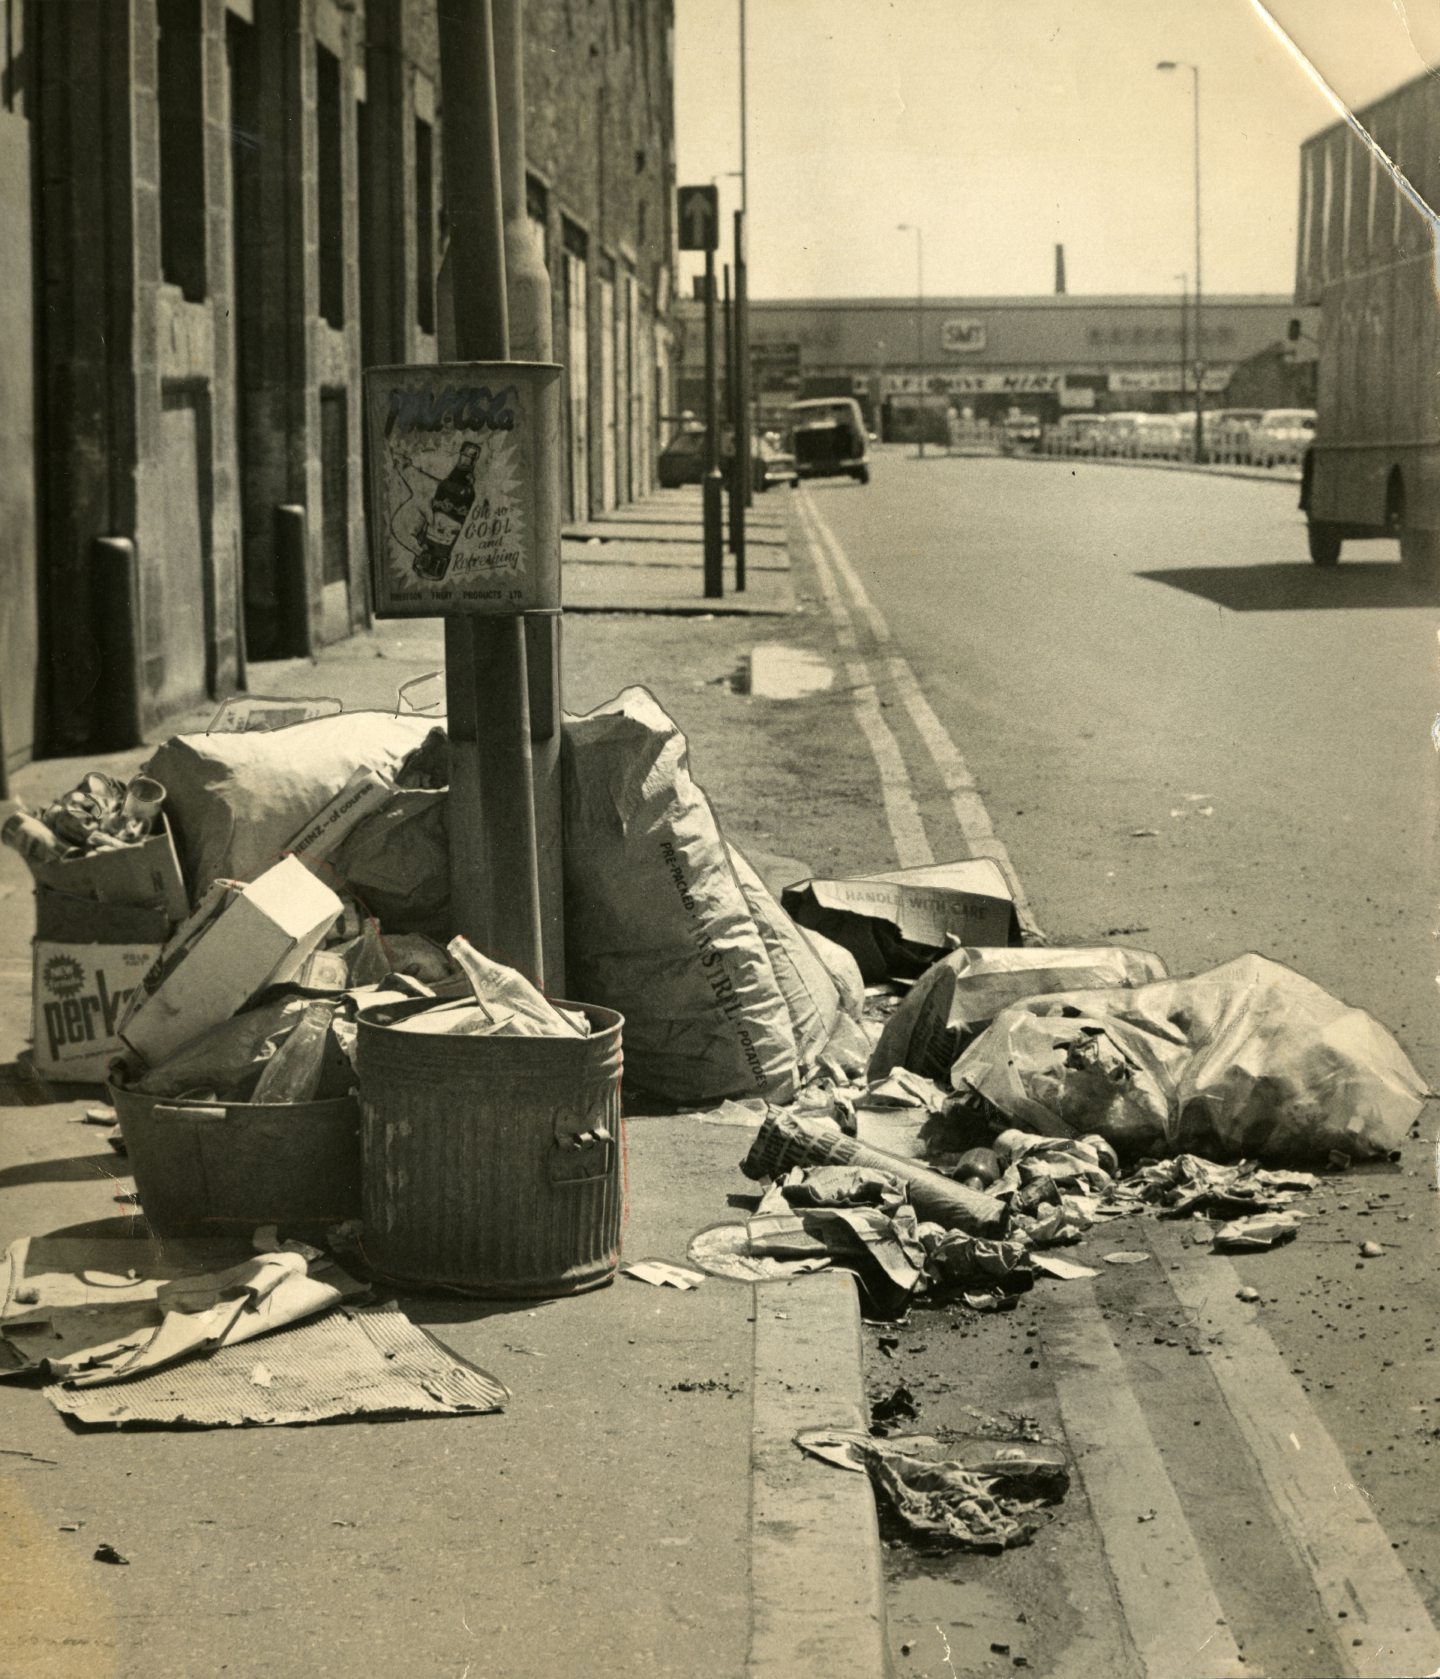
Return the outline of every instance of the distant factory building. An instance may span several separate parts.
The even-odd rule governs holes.
[[[775,418],[796,398],[847,393],[858,397],[870,423],[886,437],[911,437],[920,418],[941,436],[950,410],[992,420],[1021,409],[1049,424],[1071,410],[1172,411],[1194,407],[1195,362],[1201,363],[1204,406],[1301,406],[1313,399],[1313,365],[1296,356],[1291,345],[1314,342],[1316,314],[1282,295],[1217,296],[1202,303],[1202,344],[1194,343],[1194,309],[1179,296],[1069,296],[934,298],[918,308],[914,299],[755,301],[750,306],[752,386],[762,418]],[[703,406],[702,303],[693,297],[676,305],[683,342],[679,393],[682,407],[699,413]]]

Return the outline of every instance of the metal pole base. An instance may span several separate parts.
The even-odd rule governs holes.
[[[717,469],[706,474],[702,483],[703,503],[704,557],[704,598],[722,598],[724,594],[723,561],[724,557],[724,540],[721,472]]]

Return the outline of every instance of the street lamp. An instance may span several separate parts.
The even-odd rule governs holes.
[[[1180,283],[1181,290],[1179,346],[1180,405],[1183,410],[1187,392],[1186,381],[1186,371],[1189,359],[1188,338],[1189,277],[1187,271],[1175,275],[1174,279]]]
[[[923,277],[923,236],[920,226],[912,224],[897,224],[897,231],[914,231],[916,238],[916,302],[915,325],[917,376],[920,388],[917,410],[918,448],[919,458],[924,458],[924,391],[923,314],[924,300]]]
[[[1194,209],[1194,315],[1195,375],[1195,457],[1197,464],[1203,460],[1203,368],[1201,231],[1200,114],[1199,70],[1197,65],[1184,61],[1160,61],[1155,65],[1158,71],[1190,70],[1192,78],[1193,115]]]

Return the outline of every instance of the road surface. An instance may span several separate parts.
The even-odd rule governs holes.
[[[1309,565],[1293,487],[1054,460],[916,458],[882,451],[870,489],[816,483],[797,507],[852,683],[867,679],[910,782],[886,802],[901,859],[964,854],[960,826],[977,815],[967,769],[1043,929],[1055,942],[1124,941],[1157,951],[1177,974],[1253,949],[1290,964],[1390,1026],[1430,1082],[1440,1077],[1434,979],[1436,603],[1415,598],[1387,544],[1351,545],[1333,573]],[[1185,1241],[1184,1226],[1137,1220],[1083,1254],[1102,1271],[1094,1283],[1047,1284],[1002,1317],[918,1312],[870,1373],[874,1393],[905,1382],[920,1401],[917,1428],[977,1429],[1017,1411],[1070,1442],[1082,1480],[1056,1524],[1024,1551],[926,1564],[897,1547],[892,1570],[892,1641],[900,1674],[1010,1671],[1017,1656],[1046,1674],[1378,1674],[1440,1670],[1440,1542],[1430,1516],[1440,1425],[1430,1118],[1399,1164],[1329,1180],[1294,1245],[1231,1262]],[[1115,1246],[1149,1251],[1145,1265],[1108,1268],[1095,1257]],[[1384,1258],[1361,1258],[1366,1238],[1382,1241]],[[1234,1298],[1242,1283],[1260,1290],[1254,1307]]]

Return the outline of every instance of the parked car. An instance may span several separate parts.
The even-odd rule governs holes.
[[[1208,460],[1224,464],[1243,464],[1249,459],[1252,428],[1261,420],[1265,411],[1257,408],[1218,409],[1204,415],[1205,454]]]
[[[791,433],[792,452],[798,477],[850,476],[863,485],[869,482],[867,435],[858,403],[850,396],[803,400],[791,405],[787,412]]]
[[[1046,445],[1050,452],[1070,456],[1095,455],[1103,422],[1103,416],[1091,412],[1065,414],[1048,430]]]
[[[657,460],[657,477],[661,488],[674,488],[701,482],[704,474],[705,452],[705,430],[699,426],[685,426],[664,446]]]
[[[1181,456],[1184,439],[1183,421],[1175,415],[1157,413],[1137,415],[1133,438],[1133,453],[1136,458],[1147,459],[1178,460]]]
[[[1137,426],[1144,417],[1141,413],[1132,411],[1119,411],[1100,416],[1101,423],[1097,430],[1096,454],[1105,457],[1134,457]]]
[[[705,432],[703,426],[685,426],[662,450],[657,461],[657,478],[662,489],[702,483],[705,467]],[[764,436],[751,434],[752,487],[756,491],[764,491],[776,483],[793,483],[797,480],[793,456],[775,446]],[[728,482],[733,458],[733,441],[728,433],[722,434],[720,467]]]
[[[1000,424],[1000,445],[1003,452],[1035,451],[1040,444],[1041,428],[1038,416],[1026,413],[1008,415]]]
[[[1305,451],[1313,440],[1316,424],[1316,412],[1310,409],[1275,409],[1266,411],[1250,431],[1249,458],[1251,464],[1268,468],[1283,464],[1298,465]]]

